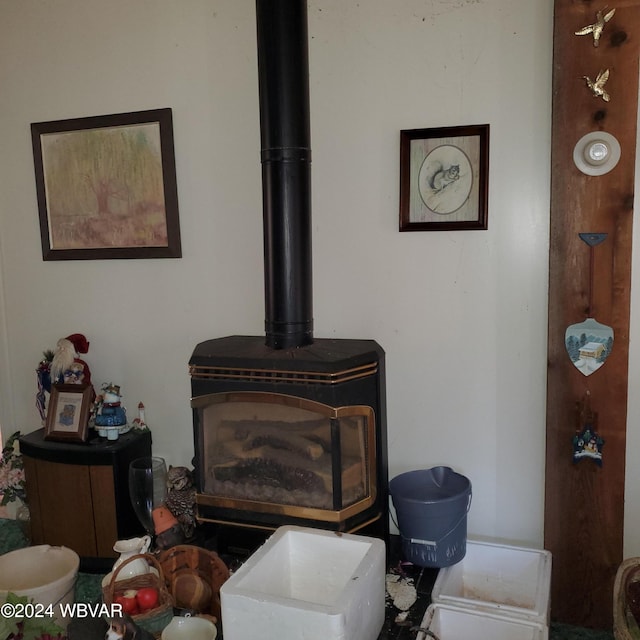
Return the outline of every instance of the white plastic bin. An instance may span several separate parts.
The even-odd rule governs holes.
[[[427,629],[440,640],[467,640],[476,639],[499,640],[548,640],[548,626],[529,620],[512,618],[502,615],[497,615],[486,612],[438,604],[433,604],[428,607],[421,624],[421,629]],[[421,630],[416,636],[416,640],[429,640],[433,637]]]
[[[463,560],[457,564],[440,570],[432,591],[432,602],[501,614],[516,618],[531,620],[548,625],[552,557],[550,552],[546,551],[468,540],[467,552]]]
[[[294,526],[280,527],[220,588],[224,640],[301,640],[376,640],[383,625],[385,614],[385,546],[382,540],[367,537]]]

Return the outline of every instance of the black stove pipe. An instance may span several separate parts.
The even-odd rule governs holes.
[[[263,198],[266,345],[275,349],[285,349],[304,346],[313,343],[311,221],[311,169],[307,11],[306,0],[256,0]]]

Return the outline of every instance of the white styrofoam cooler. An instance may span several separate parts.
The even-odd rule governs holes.
[[[225,640],[296,640],[376,640],[383,625],[385,614],[385,545],[380,539],[294,526],[282,526],[224,583],[220,591],[223,632]]]
[[[548,626],[532,620],[518,619],[476,610],[440,604],[430,604],[420,625],[421,630],[429,630],[433,636],[421,631],[416,635],[416,640],[429,640],[434,636],[441,640],[468,640],[472,638],[480,638],[494,640],[548,640]]]
[[[456,564],[440,570],[434,585],[431,598],[432,602],[505,615],[513,618],[529,620],[548,625],[552,557],[549,551],[532,549],[468,540],[466,554],[463,560]]]

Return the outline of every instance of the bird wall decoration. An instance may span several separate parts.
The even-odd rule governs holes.
[[[594,80],[593,80],[587,76],[583,76],[583,78],[586,82],[587,86],[591,91],[594,97],[601,97],[606,102],[610,102],[610,94],[605,90],[605,85],[609,78],[610,73],[609,69],[600,71]]]
[[[574,33],[579,36],[593,34],[593,46],[598,48],[600,39],[604,29],[605,24],[612,18],[615,13],[616,9],[614,8],[604,14],[606,7],[596,13],[596,22],[586,26]]]

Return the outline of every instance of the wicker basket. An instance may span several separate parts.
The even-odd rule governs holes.
[[[621,563],[617,571],[614,586],[613,604],[614,636],[617,640],[640,640],[640,628],[628,605],[627,598],[627,588],[630,582],[640,580],[640,557],[634,557],[625,560]]]
[[[212,594],[210,603],[207,609],[200,612],[214,616],[219,620],[221,619],[220,588],[229,577],[229,569],[217,553],[192,545],[177,545],[159,553],[159,559],[167,587],[171,590],[175,577],[186,572],[194,573],[204,580],[209,586]]]
[[[138,590],[144,587],[153,587],[158,590],[159,598],[157,606],[142,613],[131,616],[135,623],[159,639],[162,630],[169,624],[173,616],[173,600],[166,586],[162,568],[160,564],[152,554],[139,554],[126,559],[113,570],[110,582],[103,587],[103,599],[105,604],[109,605],[113,604],[117,593],[132,589]],[[144,558],[155,572],[150,570],[147,574],[141,574],[125,579],[117,580],[118,573],[129,563],[139,558]]]

